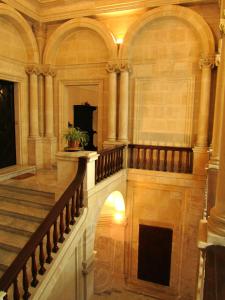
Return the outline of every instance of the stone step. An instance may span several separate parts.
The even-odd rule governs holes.
[[[40,216],[35,216],[19,213],[5,210],[1,209],[0,210],[0,217],[5,216],[10,216],[15,218],[16,219],[25,220],[33,222],[39,222],[39,223],[43,221],[44,218],[38,217]]]
[[[16,195],[12,198],[11,196],[6,196],[0,195],[0,203],[4,202],[9,203],[24,205],[28,207],[40,208],[48,211],[53,207],[53,203],[49,203],[51,204],[41,201],[43,202],[37,202],[30,195],[29,199],[20,199],[20,197]]]
[[[2,229],[0,229],[0,239],[1,243],[6,245],[19,248],[23,248],[25,244],[26,244],[29,239],[29,237],[15,233],[9,232]],[[0,262],[1,264],[1,260]]]
[[[6,226],[11,228],[15,228],[21,230],[25,229],[30,232],[32,233],[33,232],[37,229],[40,224],[40,222],[35,221],[31,219],[29,221],[18,218],[14,218],[16,217],[14,216],[1,215],[0,220],[0,226]]]
[[[29,206],[28,206],[18,203],[17,204],[4,201],[3,200],[2,202],[0,198],[0,203],[1,210],[3,210],[9,212],[14,212],[25,215],[34,217],[45,218],[48,213],[48,211],[40,208],[35,208],[34,206],[31,210]]]
[[[21,175],[27,173],[31,173],[35,174],[36,172],[36,167],[34,166],[21,166],[16,165],[12,166],[0,169],[0,181],[7,180],[16,176]]]
[[[0,184],[0,195],[3,196],[10,198],[14,198],[33,202],[41,203],[49,205],[54,205],[55,194],[50,192],[46,192],[23,188],[20,186],[16,186],[11,184],[1,183]]]

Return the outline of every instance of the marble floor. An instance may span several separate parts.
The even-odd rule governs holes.
[[[157,299],[153,298],[143,295],[133,293],[129,291],[125,291],[121,292],[116,292],[109,294],[94,295],[91,299],[92,300],[155,300]]]

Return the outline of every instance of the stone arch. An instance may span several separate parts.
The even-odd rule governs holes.
[[[21,14],[17,12],[17,11],[6,4],[0,4],[0,17],[3,17],[11,23],[18,30],[25,45],[27,53],[28,59],[28,63],[39,63],[39,55],[37,43],[33,33],[32,30],[27,22],[22,16]]]
[[[94,31],[100,35],[104,41],[109,53],[109,58],[113,60],[116,56],[116,45],[114,42],[113,35],[109,33],[105,27],[101,24],[98,21],[87,18],[80,18],[78,19],[73,19],[59,26],[51,36],[47,44],[44,52],[44,56],[43,60],[44,64],[54,64],[54,60],[58,47],[63,40],[71,33],[78,28],[86,28],[90,29]]]
[[[193,30],[199,38],[201,46],[201,55],[205,57],[206,56],[214,55],[215,49],[215,44],[213,35],[210,28],[203,18],[197,13],[188,8],[183,7],[175,5],[167,5],[165,6],[159,7],[151,10],[145,14],[142,18],[135,22],[128,31],[124,39],[124,43],[121,46],[119,56],[122,60],[127,60],[129,55],[129,50],[132,43],[135,37],[144,26],[158,19],[166,17],[172,17],[177,18],[188,24]]]

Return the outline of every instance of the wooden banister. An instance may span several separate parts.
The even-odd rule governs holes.
[[[44,264],[52,262],[51,252],[57,252],[59,239],[58,234],[58,219],[65,221],[66,226],[60,225],[60,233],[63,240],[63,234],[69,232],[69,224],[71,225],[75,223],[74,216],[79,216],[79,210],[83,204],[83,191],[82,193],[83,184],[86,168],[86,158],[82,157],[79,160],[77,175],[67,188],[63,194],[50,211],[44,220],[37,229],[9,267],[0,279],[0,290],[7,292],[10,286],[14,284],[14,300],[19,299],[23,296],[23,299],[28,299],[29,295],[29,285],[26,268],[27,262],[31,258],[32,277],[31,280],[31,286],[35,287],[38,283],[37,274],[44,274],[45,270]],[[23,272],[23,295],[20,296],[20,291],[18,287],[17,278],[20,272]],[[44,251],[43,241],[45,236],[47,240],[46,247],[46,251]],[[35,254],[38,247],[39,247],[39,259],[37,259]],[[73,204],[75,193],[76,197],[77,207]],[[39,271],[37,261],[37,260],[39,260]],[[65,208],[67,212],[63,212]],[[68,209],[72,210],[69,213]],[[45,259],[45,252],[47,256]],[[52,232],[52,239],[51,235]]]
[[[112,148],[107,148],[102,150],[98,152],[99,156],[97,162],[96,160],[95,169],[95,183],[99,183],[99,182],[117,172],[123,168],[123,151],[125,147],[125,145],[119,145],[121,146],[116,146]]]
[[[129,167],[131,168],[151,170],[172,172],[185,173],[192,173],[193,165],[193,152],[191,148],[185,147],[161,146],[152,145],[128,144],[129,152]]]

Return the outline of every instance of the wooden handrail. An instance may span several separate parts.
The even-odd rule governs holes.
[[[75,223],[74,217],[79,215],[79,210],[83,205],[83,184],[86,168],[86,158],[82,156],[79,160],[77,175],[67,188],[63,194],[50,211],[44,220],[33,234],[29,240],[3,275],[0,280],[0,290],[7,292],[8,289],[13,283],[14,287],[14,300],[20,299],[17,283],[17,277],[22,270],[23,274],[23,287],[24,291],[23,298],[28,300],[29,294],[29,285],[26,272],[26,266],[28,259],[32,259],[32,286],[36,286],[38,282],[36,277],[37,275],[37,266],[35,256],[35,252],[38,246],[40,247],[39,258],[40,267],[39,274],[43,274],[45,271],[44,267],[45,261],[43,250],[43,240],[46,235],[47,239],[46,250],[47,257],[46,262],[50,263],[52,259],[51,256],[51,252],[57,252],[58,248],[57,243],[61,241],[57,234],[58,230],[57,219],[60,218],[60,233],[62,237],[64,233],[69,233],[69,224],[72,225]],[[51,226],[53,230],[53,243],[51,242],[50,235]],[[76,199],[76,208],[74,202]],[[64,213],[64,209],[66,209],[65,216]],[[65,218],[65,226],[63,225]],[[52,249],[51,243],[54,245]]]
[[[185,147],[163,146],[150,145],[130,144],[128,146],[129,150],[129,167],[132,168],[151,170],[172,172],[185,173],[192,173],[193,165],[193,152],[192,148]]]
[[[102,150],[98,152],[99,156],[97,162],[96,160],[95,169],[95,183],[99,183],[99,182],[117,172],[123,168],[123,150],[125,147],[125,145],[121,145],[111,148],[107,148]]]

